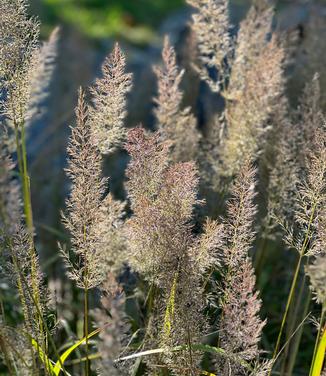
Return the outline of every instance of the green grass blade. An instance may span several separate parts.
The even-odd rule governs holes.
[[[86,361],[87,359],[86,357],[82,357],[82,358],[72,360],[68,362],[67,361],[67,366],[80,364]],[[94,354],[90,354],[88,358],[90,360],[100,359],[101,358],[101,354],[100,353],[96,353]]]
[[[52,373],[54,375],[54,369],[53,365],[55,363],[51,360],[49,358],[46,353],[42,350],[41,346],[39,345],[35,339],[31,338],[31,342],[33,347],[36,349],[40,359],[43,363],[48,371]]]
[[[164,327],[164,337],[167,338],[169,337],[172,329],[173,319],[174,319],[175,303],[175,297],[177,285],[178,276],[178,272],[176,272],[173,281],[168,301],[166,307],[164,322],[163,329]]]
[[[56,363],[53,370],[54,371],[54,375],[58,376],[60,373],[62,369],[61,368],[61,364],[65,364],[64,363],[69,356],[70,356],[72,352],[85,343],[86,343],[86,340],[89,339],[99,333],[102,329],[103,328],[98,328],[92,332],[86,337],[85,337],[78,341],[70,347],[61,355],[59,360]]]
[[[322,371],[323,364],[324,364],[326,349],[326,328],[324,328],[323,334],[320,340],[316,354],[312,370],[312,376],[320,376]]]

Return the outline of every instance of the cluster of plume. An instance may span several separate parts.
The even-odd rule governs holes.
[[[77,125],[73,128],[68,148],[69,162],[67,173],[72,183],[71,193],[66,205],[69,213],[63,216],[63,221],[71,236],[71,248],[77,257],[76,263],[71,261],[68,253],[61,247],[62,253],[66,263],[69,277],[76,282],[79,287],[88,289],[99,286],[104,280],[108,272],[117,271],[123,265],[125,250],[123,230],[124,204],[115,200],[110,193],[106,194],[107,179],[102,178],[102,158],[101,153],[106,154],[111,153],[122,144],[124,137],[123,121],[125,114],[126,96],[131,87],[131,75],[125,72],[125,57],[117,44],[112,53],[105,61],[102,68],[103,77],[97,80],[91,88],[92,104],[87,104],[82,89],[79,93],[78,105],[76,111]]]
[[[71,191],[66,203],[66,210],[62,217],[63,223],[71,236],[68,251],[65,244],[60,246],[61,253],[65,262],[68,277],[80,288],[84,290],[84,334],[86,338],[89,333],[89,290],[96,288],[101,292],[103,309],[95,312],[93,316],[98,324],[104,328],[101,334],[99,348],[101,355],[101,361],[97,368],[101,374],[124,374],[118,370],[112,357],[118,357],[123,342],[119,340],[120,332],[124,330],[123,313],[124,302],[118,288],[116,280],[124,264],[127,260],[127,249],[124,218],[125,214],[125,203],[115,200],[111,193],[108,193],[108,180],[102,176],[103,154],[111,154],[122,145],[126,132],[123,126],[124,119],[126,112],[126,96],[131,87],[131,75],[125,72],[125,57],[117,43],[112,53],[108,56],[103,65],[102,70],[103,77],[96,80],[95,84],[90,88],[91,102],[87,104],[84,92],[80,88],[76,113],[76,126],[72,127],[68,148],[68,167],[66,171],[71,183]],[[87,359],[85,374],[89,368]],[[86,353],[88,353],[88,342],[86,342]]]
[[[193,17],[192,29],[198,42],[198,49],[199,71],[201,76],[214,91],[220,93],[225,102],[225,108],[222,115],[218,114],[215,119],[211,120],[206,135],[203,151],[204,158],[208,161],[209,169],[209,174],[202,172],[205,183],[211,185],[214,191],[221,189],[221,177],[234,175],[239,169],[242,160],[248,158],[257,158],[264,148],[265,142],[270,129],[269,122],[271,116],[277,107],[279,99],[284,92],[283,63],[285,55],[284,49],[276,34],[272,32],[273,11],[266,0],[259,4],[253,4],[246,17],[241,23],[237,38],[232,38],[230,33],[232,28],[229,21],[229,1],[201,0],[188,0],[189,3],[199,11]],[[218,76],[216,80],[212,81],[214,76]]]
[[[128,181],[127,188],[133,214],[128,223],[130,250],[130,262],[134,269],[140,273],[147,279],[160,287],[162,293],[157,301],[161,306],[160,332],[157,341],[170,347],[189,342],[194,344],[199,340],[200,330],[197,325],[203,321],[200,313],[200,299],[197,292],[199,288],[194,271],[195,266],[191,263],[189,250],[193,241],[191,233],[191,220],[193,208],[197,203],[196,196],[196,188],[198,181],[194,164],[190,162],[180,163],[169,166],[168,161],[169,144],[159,141],[158,134],[148,135],[141,128],[129,132],[126,148],[131,157],[127,172]],[[194,374],[197,366],[197,359],[190,348],[189,353],[185,352],[185,364],[182,363],[182,357],[178,358],[178,364],[181,369],[175,370],[178,374]],[[186,371],[181,371],[184,365]],[[207,262],[204,257],[202,261]]]
[[[192,64],[194,71],[212,93],[212,98],[223,102],[222,112],[215,113],[200,130],[192,108],[184,105],[182,82],[185,72],[178,64],[177,53],[166,36],[163,43],[162,64],[154,67],[157,83],[154,112],[157,131],[151,132],[139,126],[128,131],[125,125],[128,94],[132,88],[132,75],[127,72],[126,58],[117,43],[102,65],[102,74],[88,90],[79,89],[75,125],[71,127],[66,171],[71,188],[61,219],[70,240],[58,246],[69,278],[79,289],[74,290],[74,310],[82,311],[79,295],[83,295],[82,325],[84,338],[72,346],[80,350],[80,358],[60,365],[62,373],[90,376],[93,372],[103,375],[164,375],[195,376],[200,375],[269,376],[277,363],[283,338],[286,358],[295,327],[290,322],[285,334],[285,325],[305,298],[302,292],[308,279],[316,303],[323,306],[316,343],[317,348],[325,318],[326,286],[326,128],[320,105],[322,96],[317,74],[305,88],[297,109],[293,110],[285,94],[284,74],[286,51],[273,25],[274,12],[268,1],[254,1],[236,35],[229,20],[229,0],[186,0],[196,11],[192,19],[191,30],[196,42],[197,55]],[[0,295],[0,338],[1,360],[11,375],[52,375],[57,373],[54,358],[59,356],[57,348],[69,348],[51,333],[43,278],[37,255],[33,222],[27,161],[25,130],[37,117],[48,93],[58,44],[58,29],[43,46],[39,42],[39,25],[36,19],[28,17],[26,0],[0,0],[0,120],[3,124],[0,136],[0,286],[11,284],[20,303],[11,313],[18,321],[14,328],[6,318],[9,303],[4,304]],[[273,238],[295,250],[297,265],[273,355],[266,354],[261,343],[267,321],[260,312],[264,303],[259,293],[264,255],[260,240],[269,241],[261,232],[262,226]],[[103,175],[104,161],[119,151],[129,154],[125,185],[126,202],[117,200],[110,188],[110,180]],[[98,339],[90,330],[91,317],[97,327]],[[255,272],[251,255],[256,251],[255,260],[259,266]],[[226,211],[217,217],[220,202]],[[203,208],[211,215],[203,219]],[[303,289],[296,295],[300,279]],[[205,195],[211,188],[214,198]],[[261,200],[266,207],[260,214]]]
[[[299,273],[305,264],[305,270],[310,280],[313,291],[323,283],[317,276],[323,275],[317,272],[323,268],[322,262],[325,250],[324,245],[325,233],[322,226],[325,221],[325,179],[326,173],[325,144],[325,121],[320,108],[320,100],[321,96],[318,75],[315,75],[312,81],[307,84],[300,99],[298,108],[290,114],[289,104],[284,97],[277,116],[283,129],[276,127],[276,131],[281,131],[278,135],[274,134],[272,139],[275,143],[274,150],[276,157],[269,169],[268,201],[268,223],[274,229],[269,228],[268,232],[273,233],[277,227],[283,232],[283,240],[288,248],[296,250],[298,259],[292,282],[293,291],[299,283],[305,287],[305,277],[301,280]],[[303,297],[299,296],[296,303],[293,293],[290,292],[285,310],[283,324],[290,315],[289,308],[295,303],[297,308],[303,301]],[[275,350],[279,349],[284,328],[282,324]],[[291,323],[286,338],[294,335],[295,326]],[[287,354],[294,350],[288,342],[284,347]],[[309,305],[306,305],[302,318],[303,320]],[[317,271],[313,274],[308,270],[314,270],[315,266]],[[302,332],[300,330],[297,338],[301,338]],[[292,367],[289,372],[293,372],[293,364],[287,367]],[[324,320],[322,315],[320,326]],[[318,303],[324,303],[317,298]]]
[[[317,226],[317,221],[322,220],[323,216],[322,208],[325,202],[325,152],[325,121],[320,108],[320,90],[318,76],[316,74],[311,83],[307,84],[301,99],[299,108],[291,118],[286,118],[286,110],[281,115],[283,131],[279,137],[277,145],[274,147],[277,154],[275,165],[270,168],[269,192],[269,209],[272,219],[283,226],[288,234],[287,240],[290,246],[300,250],[300,242],[293,241],[293,232],[298,229],[302,230],[309,226],[313,231]],[[313,249],[313,240],[309,244],[309,248]],[[288,225],[294,229],[289,230]]]
[[[179,354],[169,359],[171,369],[177,374],[196,374],[198,364],[197,355],[191,348],[191,344],[196,344],[205,333],[203,310],[203,276],[207,273],[220,268],[222,259],[228,270],[224,288],[223,318],[221,325],[221,343],[227,354],[231,354],[239,359],[251,361],[259,356],[258,345],[263,324],[258,317],[261,303],[255,292],[255,279],[248,252],[254,236],[251,230],[255,209],[253,205],[254,173],[248,162],[243,169],[234,190],[234,198],[229,204],[229,212],[230,220],[224,225],[208,219],[203,227],[203,233],[196,238],[192,232],[192,217],[194,208],[201,203],[196,199],[198,181],[197,176],[198,172],[190,162],[168,164],[169,145],[165,142],[159,141],[159,134],[148,135],[141,129],[136,129],[129,132],[128,143],[126,147],[131,156],[131,161],[127,170],[128,183],[127,188],[133,214],[128,223],[130,250],[130,262],[133,268],[159,287],[162,296],[159,300],[162,307],[162,318],[157,322],[162,327],[161,342],[170,348],[186,343],[190,347],[184,355]]]

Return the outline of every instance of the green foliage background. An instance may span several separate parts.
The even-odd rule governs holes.
[[[35,0],[34,5],[41,14],[42,22],[49,27],[56,23],[71,24],[88,36],[98,38],[102,38],[114,35],[136,42],[146,41],[154,36],[159,23],[170,13],[179,9],[184,5],[184,0]]]
[[[179,10],[185,6],[186,0],[31,0],[33,13],[40,15],[42,23],[42,32],[46,37],[56,24],[72,26],[85,35],[92,38],[99,39],[110,37],[121,38],[129,42],[139,44],[150,42],[155,38],[159,26],[162,21],[172,13]],[[252,0],[231,0],[231,4],[236,5],[249,5]],[[279,0],[276,5],[281,6],[290,0]]]

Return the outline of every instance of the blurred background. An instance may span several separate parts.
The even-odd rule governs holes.
[[[51,87],[51,95],[47,98],[46,110],[31,126],[28,141],[29,158],[30,162],[33,206],[39,252],[44,270],[54,283],[63,277],[62,265],[59,261],[57,242],[66,240],[66,235],[60,223],[60,211],[64,209],[64,200],[70,188],[64,174],[67,141],[70,131],[69,126],[73,125],[78,86],[88,87],[100,73],[101,63],[118,40],[127,56],[128,68],[134,75],[134,87],[129,99],[129,113],[126,126],[135,126],[141,123],[148,128],[154,128],[154,119],[152,113],[156,85],[152,66],[159,63],[163,37],[167,33],[177,50],[179,63],[186,71],[183,87],[185,91],[185,104],[190,105],[198,116],[200,126],[204,126],[206,114],[217,110],[216,100],[198,80],[187,64],[193,51],[188,32],[188,25],[191,15],[191,9],[185,5],[185,0],[31,0],[31,13],[37,15],[42,23],[41,36],[46,39],[54,27],[59,25],[61,29],[56,71]],[[326,111],[326,1],[315,1],[283,0],[277,2],[275,27],[279,28],[283,39],[289,42],[289,56],[291,61],[287,69],[287,89],[292,105],[296,106],[304,84],[313,78],[315,71],[320,74],[323,110]],[[273,313],[263,341],[266,349],[270,348],[270,336],[274,336],[278,327],[272,324],[279,322],[280,302],[283,298],[277,284],[280,280],[289,281],[292,260],[279,264],[280,254],[271,249],[271,256],[267,263],[266,272],[260,282],[263,298],[268,289],[268,300],[265,310]],[[122,151],[105,161],[105,172],[110,178],[110,188],[116,198],[124,199],[123,182],[127,156]],[[235,33],[251,2],[249,0],[231,0],[230,11]],[[303,350],[298,369],[302,370],[309,362],[310,353]],[[308,329],[302,346],[313,343],[314,334]],[[62,316],[70,314],[71,306],[65,313],[62,306]],[[57,291],[63,286],[54,284],[53,289]],[[270,278],[279,275],[278,282]],[[62,304],[70,299],[62,299]]]

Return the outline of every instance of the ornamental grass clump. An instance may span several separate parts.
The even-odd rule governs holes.
[[[220,269],[222,261],[226,268],[222,319],[219,330],[222,350],[236,358],[237,362],[231,368],[241,369],[241,359],[245,361],[258,360],[258,344],[264,324],[257,315],[262,304],[255,291],[255,279],[248,253],[255,234],[251,230],[255,210],[254,203],[254,171],[248,162],[242,170],[234,189],[234,197],[229,204],[229,222],[223,225],[208,219],[203,228],[203,233],[197,237],[193,234],[191,223],[192,214],[196,205],[201,204],[196,198],[196,187],[198,183],[193,163],[180,163],[169,165],[168,160],[168,145],[158,139],[159,134],[146,135],[141,128],[129,132],[127,148],[132,158],[127,170],[129,180],[127,185],[133,216],[128,222],[131,265],[147,279],[159,287],[162,297],[157,302],[161,307],[162,317],[156,324],[161,326],[161,344],[169,349],[186,343],[188,348],[183,357],[180,353],[167,360],[171,369],[177,374],[197,374],[199,357],[192,347],[200,342],[208,327],[204,322],[203,308],[204,277],[205,273]],[[226,355],[226,365],[231,361]]]
[[[200,359],[190,346],[199,340],[204,326],[204,320],[201,314],[202,306],[198,276],[195,269],[200,265],[192,262],[189,252],[194,256],[195,252],[191,247],[194,240],[191,230],[191,220],[194,206],[200,204],[196,198],[196,189],[198,181],[194,164],[190,162],[180,163],[169,165],[169,143],[159,141],[159,134],[149,135],[139,128],[129,132],[126,148],[131,156],[131,161],[127,170],[128,183],[127,188],[133,214],[132,218],[128,222],[128,226],[130,249],[130,261],[133,268],[140,273],[148,280],[158,286],[159,290],[156,302],[159,306],[159,332],[157,340],[157,345],[167,346],[168,349],[185,343],[189,347],[176,359],[171,352],[170,359],[164,359],[176,374],[195,374]],[[205,244],[201,251],[206,253]],[[212,237],[220,235],[211,233]]]
[[[211,173],[206,179],[215,191],[221,183],[220,179],[224,176],[231,176],[238,171],[242,160],[248,158],[257,158],[265,146],[265,142],[270,129],[268,121],[275,110],[280,97],[284,91],[283,64],[285,57],[285,51],[277,35],[272,29],[272,24],[274,13],[268,1],[264,1],[259,5],[253,4],[246,17],[241,23],[236,39],[230,36],[232,27],[229,20],[229,5],[228,1],[204,0],[191,0],[187,2],[197,10],[193,17],[192,29],[197,40],[199,66],[198,70],[201,78],[206,82],[213,91],[220,93],[226,104],[222,115],[217,113],[216,118],[210,121],[206,143],[214,143],[208,148],[204,146],[204,153],[203,158],[207,158]],[[209,158],[212,151],[215,158]]]
[[[39,24],[35,18],[29,18],[27,12],[27,2],[22,0],[12,1],[4,1],[0,5],[0,89],[1,101],[0,105],[1,129],[1,255],[4,259],[2,274],[17,292],[19,298],[22,315],[22,323],[15,328],[6,329],[5,321],[3,332],[17,331],[22,339],[18,343],[26,345],[25,350],[20,358],[8,356],[9,367],[16,367],[16,363],[25,364],[25,372],[37,375],[41,374],[48,366],[41,367],[42,363],[36,352],[40,351],[47,352],[48,342],[48,336],[45,323],[47,298],[43,286],[43,275],[40,269],[38,258],[34,242],[34,228],[33,223],[26,146],[26,128],[30,121],[35,115],[36,108],[40,108],[40,100],[50,81],[53,68],[53,59],[56,53],[57,30],[52,36],[47,44],[41,45],[38,40],[39,32]],[[18,183],[12,173],[16,167],[11,158],[12,150],[16,155],[22,194]],[[12,346],[18,336],[13,335]]]
[[[26,137],[26,129],[32,118],[35,119],[46,93],[53,73],[58,37],[58,30],[54,31],[48,42],[43,45],[39,44],[39,24],[36,18],[28,18],[27,9],[27,2],[24,0],[4,1],[0,5],[0,77],[1,81],[0,88],[1,97],[0,106],[0,112],[10,132],[17,156],[19,170],[23,184],[24,212],[28,229],[33,233],[33,227],[30,197],[30,190],[28,178],[26,149],[25,145]]]
[[[127,130],[125,123],[133,76],[128,71],[126,57],[117,43],[104,62],[101,74],[88,89],[80,89],[67,150],[68,157],[66,171],[69,182],[69,192],[62,214],[62,228],[49,228],[33,215],[26,143],[34,123],[45,110],[52,76],[56,73],[55,59],[60,50],[58,29],[54,30],[47,43],[39,44],[39,22],[29,15],[26,0],[0,1],[0,374],[20,376],[89,376],[98,375],[171,376],[268,376],[273,374],[321,376],[325,373],[326,235],[326,129],[321,104],[323,96],[318,74],[306,86],[294,109],[286,91],[285,69],[289,63],[288,52],[274,24],[274,11],[269,1],[254,1],[238,29],[230,24],[229,0],[187,0],[194,9],[190,30],[196,46],[196,57],[189,64],[203,89],[196,101],[199,105],[208,98],[213,102],[214,113],[204,113],[206,108],[192,108],[184,103],[188,95],[182,84],[188,78],[168,37],[163,40],[162,63],[153,66],[158,88],[154,98],[153,133],[140,125]],[[36,234],[41,227],[58,238],[58,250],[42,243]],[[125,187],[117,199],[110,180],[120,173]],[[54,286],[53,276],[61,285],[50,308],[47,285]],[[315,332],[311,332],[310,322],[315,322]],[[66,279],[62,274],[63,263],[66,267]],[[112,171],[112,159],[119,170]],[[108,167],[108,178],[102,172]]]
[[[323,246],[325,233],[323,231],[325,199],[326,152],[325,145],[325,123],[322,117],[319,117],[319,128],[314,129],[310,146],[307,145],[305,160],[305,167],[302,180],[298,184],[296,195],[296,209],[294,215],[294,222],[292,225],[285,222],[280,222],[285,234],[284,239],[288,247],[297,251],[298,257],[294,274],[283,317],[273,355],[274,360],[278,356],[278,352],[280,348],[282,337],[291,307],[295,298],[295,291],[300,279],[300,270],[303,265],[309,265],[311,259],[316,258],[325,251]]]
[[[93,128],[95,119],[89,117],[89,107],[85,101],[85,95],[80,88],[76,113],[77,125],[73,127],[68,148],[69,161],[67,173],[72,183],[71,194],[66,203],[67,209],[67,214],[63,214],[63,222],[70,234],[71,249],[75,255],[75,259],[71,259],[70,252],[66,250],[64,246],[60,246],[67,270],[68,277],[76,283],[77,287],[82,288],[84,292],[84,336],[88,338],[89,332],[89,291],[103,284],[108,273],[121,267],[123,257],[122,253],[123,235],[119,233],[123,211],[123,204],[113,201],[111,194],[105,195],[105,188],[107,180],[102,177],[102,159],[96,138],[96,133]],[[88,358],[86,359],[85,374],[89,372]],[[86,340],[86,353],[88,357],[88,339]],[[114,255],[121,250],[121,254]]]

